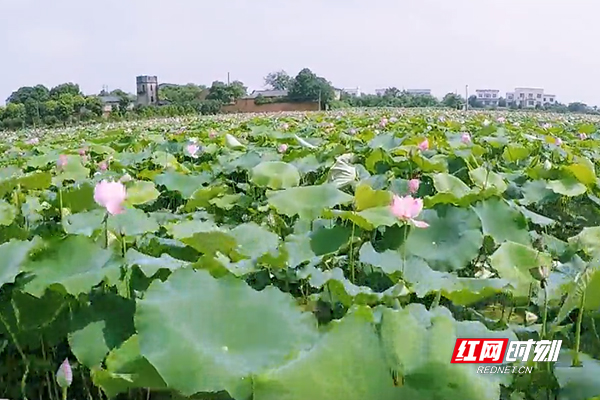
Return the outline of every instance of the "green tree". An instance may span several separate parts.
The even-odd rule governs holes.
[[[265,86],[269,87],[273,90],[289,90],[292,79],[285,70],[282,70],[269,73],[264,79]]]
[[[243,82],[236,80],[227,85],[227,90],[228,90],[231,97],[235,100],[236,100],[246,95],[247,95],[247,88],[243,83]]]
[[[8,103],[4,110],[3,121],[3,127],[10,129],[17,129],[21,128],[25,126],[26,114],[26,109],[24,104],[18,103]]]
[[[474,108],[481,108],[482,106],[477,97],[478,96],[472,95],[470,97],[469,95],[468,101],[469,107]]]
[[[161,86],[160,89],[161,99],[168,101],[171,103],[179,105],[195,104],[201,101],[203,93],[206,87],[202,85],[198,85],[191,83],[184,85],[169,85]]]
[[[401,95],[401,91],[395,87],[392,87],[385,89],[383,96],[386,97],[398,97]]]
[[[219,101],[224,104],[230,103],[233,99],[231,96],[226,84],[220,81],[214,81],[209,89],[209,92],[207,96],[207,100],[214,100]]]
[[[442,104],[446,107],[456,109],[462,108],[464,104],[464,100],[461,96],[454,93],[447,93],[444,97],[442,101]]]
[[[54,100],[58,100],[61,95],[67,94],[73,96],[81,95],[81,91],[79,85],[74,83],[68,82],[70,83],[66,83],[60,84],[52,88],[49,93],[50,98]]]
[[[85,98],[85,108],[90,111],[93,115],[97,116],[101,116],[103,111],[103,104],[99,97],[95,96],[89,96]]]
[[[228,85],[220,81],[214,81],[209,89],[209,92],[206,98],[208,100],[214,100],[219,101],[223,104],[227,104],[247,94],[247,89],[242,82],[238,81],[234,81]]]
[[[572,102],[574,103],[569,103],[567,107],[569,112],[575,112],[582,113],[587,111],[588,110],[588,106],[584,103],[580,102]]]
[[[58,97],[57,101],[57,105],[55,114],[58,119],[65,124],[69,122],[74,113],[75,109],[75,105],[74,96],[70,93],[65,92]]]
[[[39,125],[43,122],[41,120],[40,107],[40,102],[36,101],[32,98],[28,98],[23,104],[25,108],[25,123],[28,125]]]
[[[49,92],[48,88],[43,85],[37,85],[33,87],[22,87],[12,93],[6,100],[7,103],[18,103],[23,104],[28,100],[36,102],[43,102],[49,100]]]
[[[308,68],[305,68],[298,73],[291,83],[288,95],[289,99],[293,101],[321,101],[321,107],[323,108],[327,107],[334,98],[334,90],[331,84],[324,78],[320,77],[315,74]]]

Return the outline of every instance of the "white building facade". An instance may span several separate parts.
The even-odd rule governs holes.
[[[431,89],[408,89],[404,90],[409,94],[412,95],[427,96],[431,96]]]
[[[542,88],[515,88],[514,92],[508,92],[506,95],[507,106],[513,105],[522,108],[533,108],[547,106],[556,104],[556,96],[551,94],[546,94]]]
[[[341,91],[349,95],[353,96],[357,96],[357,97],[361,96],[362,93],[360,87],[355,87],[357,88],[347,88],[341,89]]]
[[[477,101],[485,107],[498,107],[499,103],[499,97],[500,99],[499,93],[500,91],[496,89],[478,89],[474,92],[476,92]]]
[[[431,90],[429,89],[403,89],[399,91],[401,92],[399,93],[406,93],[410,95],[419,96],[431,96]],[[382,96],[386,94],[384,93],[390,88],[385,88],[387,89],[376,89],[374,93],[378,96]]]

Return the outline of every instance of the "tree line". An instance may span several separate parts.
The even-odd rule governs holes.
[[[247,88],[243,82],[237,80],[230,83],[215,80],[209,87],[191,83],[185,85],[165,84],[159,85],[159,105],[146,106],[135,104],[136,96],[119,89],[108,92],[104,90],[97,94],[84,95],[77,83],[63,83],[49,89],[41,84],[19,88],[6,99],[6,106],[0,108],[0,129],[14,130],[29,127],[54,127],[96,121],[104,117],[113,120],[120,120],[155,117],[168,117],[195,114],[218,114],[224,104],[229,104],[247,95]],[[458,94],[448,93],[440,100],[430,95],[415,95],[390,86],[382,95],[368,95],[355,96],[334,88],[330,81],[317,75],[308,68],[304,68],[295,77],[282,70],[269,73],[264,79],[265,88],[286,92],[278,98],[258,96],[254,100],[257,105],[272,102],[303,102],[307,101],[320,102],[321,109],[353,107],[441,107],[460,109],[464,107],[465,99]],[[597,113],[597,107],[588,107],[585,103],[576,102],[565,105],[558,103],[544,108],[559,112]],[[475,95],[466,100],[471,108],[478,108],[482,107]],[[109,113],[105,112],[107,105],[103,100],[108,96],[118,99],[117,103],[111,102]],[[498,101],[500,107],[506,106],[506,102],[502,98]]]
[[[167,117],[194,114],[218,114],[224,104],[229,104],[248,94],[244,83],[236,80],[230,83],[215,80],[209,87],[191,83],[185,85],[165,84],[159,85],[159,105],[148,106],[135,104],[137,96],[119,89],[109,91],[102,91],[97,94],[84,95],[77,83],[64,83],[49,89],[42,84],[22,87],[13,92],[6,100],[6,106],[0,108],[0,129],[14,130],[29,127],[49,127],[64,126],[87,122],[96,121],[104,117],[110,120],[122,120],[163,116]],[[325,109],[334,98],[334,91],[330,82],[305,68],[294,77],[290,77],[284,72],[276,72],[268,75],[265,79],[266,85],[272,89],[279,88],[287,90],[287,95],[277,100],[259,97],[254,100],[258,104],[273,101],[321,101]],[[110,97],[110,112],[106,112],[107,103],[102,100]]]

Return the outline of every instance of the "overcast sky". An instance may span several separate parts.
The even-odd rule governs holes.
[[[239,79],[252,89],[262,87],[264,75],[280,68],[294,75],[305,66],[342,88],[358,87],[367,92],[392,86],[400,88],[430,88],[437,97],[453,90],[463,94],[467,83],[470,91],[479,88],[495,88],[505,92],[519,86],[543,88],[563,102],[579,100],[600,106],[600,54],[598,42],[600,35],[600,0],[217,0],[0,0],[0,104],[17,87],[40,83],[50,86],[69,81],[79,83],[85,93],[98,93],[104,86],[135,92],[135,75],[157,75],[160,82],[210,84],[213,80]]]

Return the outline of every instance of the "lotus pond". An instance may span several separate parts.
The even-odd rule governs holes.
[[[596,170],[600,162],[598,121],[587,117],[542,114],[458,113],[434,111],[362,110],[344,112],[217,117],[97,126],[5,135],[0,162],[0,397],[15,399],[84,399],[389,400],[589,399],[600,395],[600,337],[597,332],[600,307],[600,190]],[[563,340],[558,363],[532,362],[533,374],[477,374],[477,364],[450,364],[457,337]]]

